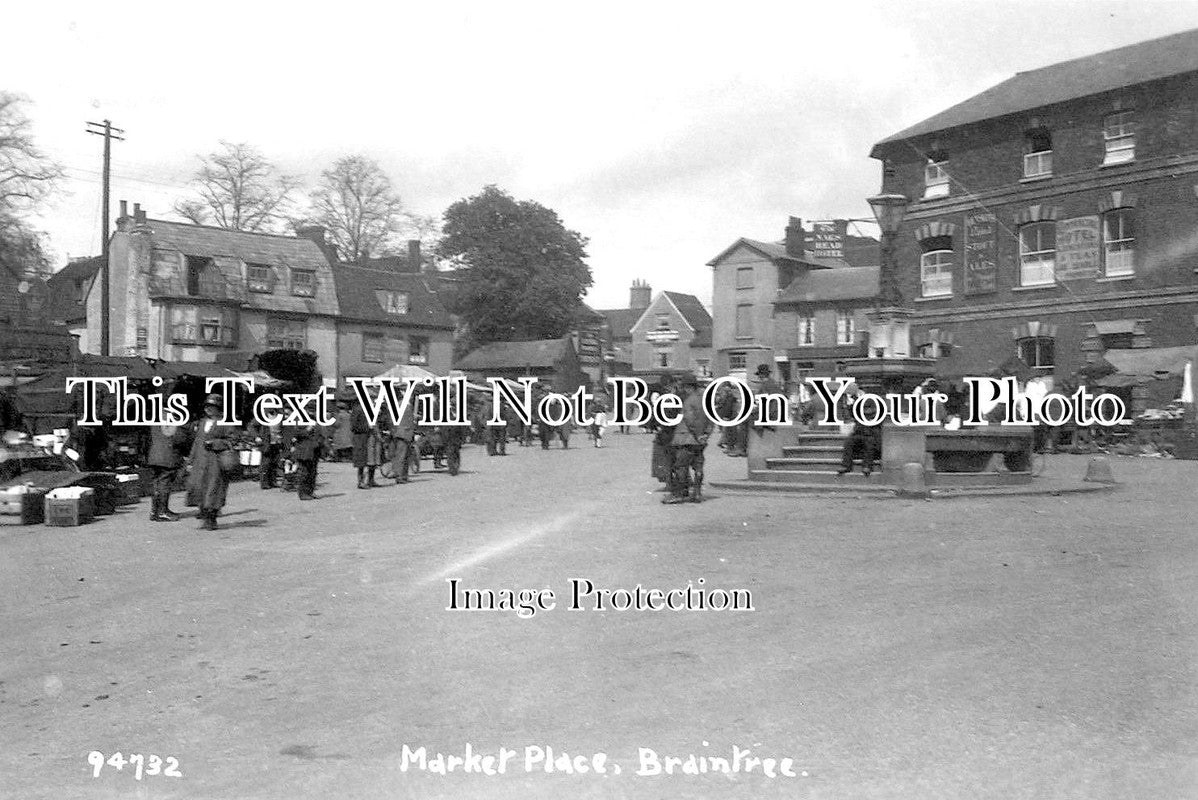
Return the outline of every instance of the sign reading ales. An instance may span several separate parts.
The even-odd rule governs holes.
[[[976,294],[996,291],[996,216],[991,213],[983,213],[966,214],[964,222],[965,233],[964,244],[964,294]]]

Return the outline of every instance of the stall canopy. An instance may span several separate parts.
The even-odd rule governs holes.
[[[1191,346],[1174,347],[1117,349],[1106,350],[1103,357],[1115,370],[1118,374],[1160,379],[1172,377],[1180,378],[1184,375],[1186,363],[1192,363],[1198,353],[1198,348]]]
[[[57,417],[72,418],[74,414],[72,395],[66,393],[66,380],[71,377],[125,377],[133,382],[148,381],[155,377],[168,381],[186,377],[200,378],[230,376],[236,374],[218,365],[206,362],[171,362],[135,357],[96,356],[82,355],[74,363],[57,368],[22,386],[17,389],[17,406],[22,415],[30,417]]]

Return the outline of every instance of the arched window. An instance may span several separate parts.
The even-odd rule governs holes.
[[[920,243],[923,251],[920,262],[921,270],[921,297],[936,297],[951,296],[953,263],[952,237],[947,235],[925,237]]]
[[[1106,276],[1111,277],[1134,275],[1135,239],[1134,210],[1130,208],[1117,208],[1103,214],[1104,271]]]
[[[1017,354],[1023,361],[1039,373],[1051,373],[1055,366],[1055,341],[1052,337],[1036,336],[1019,339],[1017,343]]]
[[[1056,250],[1054,222],[1035,222],[1022,225],[1019,230],[1020,248],[1020,285],[1025,286],[1051,285],[1055,283],[1055,256]]]

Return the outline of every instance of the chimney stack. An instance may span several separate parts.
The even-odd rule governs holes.
[[[315,243],[330,262],[335,264],[338,260],[336,250],[326,239],[326,230],[323,226],[317,225],[302,225],[295,228],[297,238],[307,239]]]
[[[414,273],[419,273],[424,271],[420,240],[416,239],[409,239],[407,242],[407,271]]]
[[[131,221],[128,212],[128,204],[126,200],[122,199],[119,203],[120,212],[116,220],[116,225],[117,231],[123,232],[128,231]]]
[[[785,230],[785,248],[787,255],[797,258],[803,258],[805,247],[805,234],[802,226],[802,222],[801,218],[791,216]]]
[[[642,311],[650,306],[652,297],[652,293],[650,285],[645,280],[635,279],[630,288],[630,301],[629,306],[630,310]]]

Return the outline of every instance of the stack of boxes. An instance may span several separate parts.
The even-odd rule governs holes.
[[[0,490],[0,525],[8,524],[13,525],[27,525],[43,522],[45,517],[45,505],[46,489],[23,485]]]

